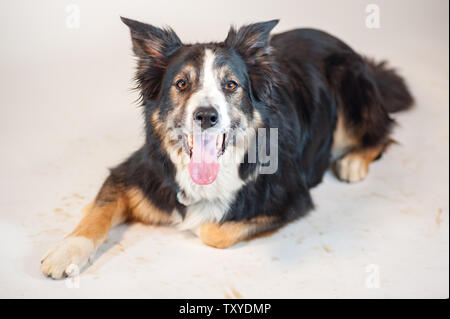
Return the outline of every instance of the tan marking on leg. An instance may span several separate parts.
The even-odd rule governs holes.
[[[71,236],[82,236],[94,241],[96,249],[101,244],[108,234],[110,229],[120,223],[126,220],[127,216],[127,210],[128,206],[126,200],[125,194],[122,188],[118,186],[105,183],[93,204],[87,206],[84,211],[84,216],[73,232],[68,235]]]
[[[82,209],[82,218],[83,218],[91,211],[94,206],[94,202],[92,202],[88,204]]]
[[[353,148],[358,146],[359,143],[357,139],[346,124],[344,115],[343,115],[342,111],[338,110],[337,118],[336,127],[333,133],[333,143],[331,153],[332,151],[332,158],[335,160],[339,158]]]
[[[163,211],[154,206],[144,195],[141,190],[137,188],[133,188],[127,191],[127,198],[128,198],[131,216],[143,222],[151,224],[169,224],[170,222],[171,214]]]
[[[248,232],[248,226],[242,223],[228,222],[221,225],[214,223],[206,223],[201,226],[200,231],[200,237],[203,242],[208,245],[217,248],[227,248],[239,242],[244,235]]]
[[[110,229],[114,226],[126,220],[125,215],[126,208],[124,203],[121,199],[120,201],[108,205],[103,207],[96,206],[94,205],[81,221],[69,236],[83,236],[92,240],[95,242],[95,246],[97,247],[101,244],[108,234]]]
[[[226,222],[222,224],[216,223],[206,223],[200,226],[200,239],[207,245],[217,248],[227,248],[243,240],[246,240],[272,229],[271,225],[275,222],[275,219],[270,217],[257,217],[248,221],[240,222]]]

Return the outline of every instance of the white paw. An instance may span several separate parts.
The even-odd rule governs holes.
[[[93,241],[85,237],[67,237],[52,250],[47,253],[41,260],[41,269],[44,274],[55,279],[59,279],[66,276],[70,276],[75,266],[80,270],[95,252],[95,246]]]
[[[340,159],[336,163],[336,171],[337,175],[340,179],[351,183],[360,181],[366,177],[368,173],[369,164],[367,162],[361,155],[357,154],[352,154],[350,153]]]

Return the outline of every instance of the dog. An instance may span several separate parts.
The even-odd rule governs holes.
[[[361,181],[368,173],[370,163],[381,157],[393,141],[389,136],[395,123],[389,114],[412,107],[413,99],[403,79],[383,62],[379,63],[358,54],[340,40],[324,32],[312,29],[298,29],[270,36],[278,20],[250,24],[237,28],[231,27],[224,42],[199,44],[183,44],[172,29],[158,27],[121,17],[130,30],[133,50],[137,58],[136,80],[145,119],[145,141],[142,147],[112,170],[92,203],[88,206],[79,225],[41,260],[41,269],[44,274],[56,279],[69,275],[71,264],[82,268],[105,239],[113,226],[131,220],[160,225],[171,225],[194,232],[204,244],[218,248],[226,248],[259,235],[272,232],[308,213],[314,207],[309,190],[320,183],[325,171],[331,167],[340,180],[351,183]]]

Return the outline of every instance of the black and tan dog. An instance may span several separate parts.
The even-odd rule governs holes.
[[[357,182],[367,175],[370,163],[381,156],[391,142],[390,133],[394,123],[387,113],[407,109],[414,102],[402,79],[382,63],[376,64],[362,57],[341,41],[321,31],[309,29],[298,29],[269,37],[270,31],[277,25],[277,20],[247,25],[236,30],[232,27],[223,43],[183,44],[173,31],[123,18],[123,22],[130,28],[134,52],[138,58],[137,82],[140,90],[145,117],[146,137],[144,145],[124,162],[113,169],[92,204],[86,209],[84,217],[74,231],[42,259],[41,269],[47,275],[57,279],[67,275],[69,265],[83,266],[107,237],[110,228],[130,219],[155,224],[169,224],[194,231],[205,244],[219,248],[225,248],[260,234],[270,232],[307,213],[313,206],[309,190],[320,182],[326,169],[332,164],[338,177],[347,182]],[[276,150],[275,169],[268,173],[264,170],[267,165],[258,146],[256,153],[250,156],[250,146],[264,143],[271,152]],[[275,133],[268,134],[265,141],[257,132],[264,128],[276,129],[276,143],[271,143]]]

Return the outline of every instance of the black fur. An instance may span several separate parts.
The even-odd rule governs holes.
[[[248,84],[249,107],[258,109],[263,118],[264,126],[268,128],[278,128],[279,140],[279,163],[277,172],[270,175],[261,175],[241,188],[222,222],[248,220],[258,216],[274,216],[277,220],[271,225],[274,229],[308,212],[313,206],[309,189],[320,182],[330,162],[330,155],[338,108],[342,109],[354,130],[360,133],[363,147],[388,141],[393,122],[388,113],[408,108],[412,103],[412,98],[401,78],[383,64],[377,64],[363,58],[341,41],[323,32],[309,29],[299,29],[275,35],[269,41],[269,33],[277,21],[272,21],[246,26],[238,30],[232,29],[224,43],[183,45],[173,31],[165,30],[123,19],[131,29],[135,52],[139,59],[137,79],[142,95],[146,118],[146,141],[143,147],[122,164],[111,170],[111,178],[127,187],[138,186],[159,209],[169,212],[176,208],[183,213],[184,207],[176,201],[175,169],[161,145],[161,139],[155,132],[149,118],[152,110],[165,104],[165,76],[173,63],[182,63],[197,50],[208,47],[227,57],[236,56],[232,66],[240,69]],[[239,171],[242,179],[246,179],[256,168],[255,164],[243,163]],[[150,40],[158,52],[149,55],[146,46]]]

